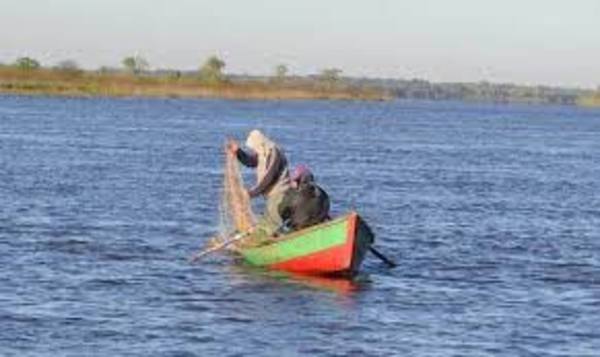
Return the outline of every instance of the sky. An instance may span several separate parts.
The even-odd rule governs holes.
[[[600,86],[600,0],[270,0],[0,0],[0,63],[9,63],[21,56],[32,56],[48,66],[66,59],[73,59],[83,67],[118,66],[125,56],[137,54],[147,59],[152,68],[197,69],[208,56],[215,54],[225,60],[227,73],[269,75],[277,64],[286,64],[291,74],[315,74],[324,68],[334,67],[342,69],[345,75],[361,77],[418,78],[439,82],[474,81],[506,82],[592,88]]]

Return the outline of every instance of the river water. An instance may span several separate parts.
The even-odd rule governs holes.
[[[256,102],[209,100],[67,99],[0,96],[0,356],[284,356],[307,355],[340,356],[598,356],[600,341],[600,111],[570,107],[509,106],[426,102]],[[227,135],[243,140],[249,130],[258,126],[285,147],[291,163],[308,163],[331,198],[334,214],[357,209],[377,234],[376,245],[400,265],[391,271],[373,257],[367,258],[361,275],[353,282],[288,277],[247,268],[220,254],[192,266],[187,260],[217,228],[219,191],[222,179],[222,144]]]

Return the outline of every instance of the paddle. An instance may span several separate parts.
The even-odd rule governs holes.
[[[243,232],[237,234],[233,237],[212,247],[206,249],[197,253],[190,258],[190,262],[195,262],[201,258],[213,252],[218,251],[225,248],[230,245],[248,236],[251,232]]]
[[[378,258],[384,262],[388,267],[393,268],[397,266],[397,264],[393,261],[385,256],[380,252],[378,250],[371,246],[370,248],[369,246],[369,251],[372,253]]]
[[[195,262],[201,258],[213,252],[218,251],[225,248],[230,245],[248,236],[253,232],[248,231],[246,232],[242,232],[237,234],[233,237],[223,242],[199,252],[190,258],[190,262]],[[282,233],[289,223],[289,220],[285,220],[274,232],[275,235]]]

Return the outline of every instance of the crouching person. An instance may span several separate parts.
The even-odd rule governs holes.
[[[330,204],[328,195],[323,189],[316,184],[314,176],[308,167],[304,165],[298,165],[294,170],[291,176],[290,183],[291,189],[286,191],[281,202],[278,207],[279,216],[285,222],[288,229],[293,230],[297,230],[311,226],[320,223],[329,219],[329,214]]]

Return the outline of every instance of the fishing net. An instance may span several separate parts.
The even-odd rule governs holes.
[[[249,196],[244,186],[242,177],[239,168],[239,164],[235,155],[227,153],[225,156],[223,183],[219,205],[219,231],[217,235],[207,241],[203,250],[191,257],[192,262],[197,260],[211,252],[226,248],[235,251],[242,245],[251,244],[252,240],[247,233],[255,224],[256,220],[252,210]]]
[[[250,199],[244,186],[237,159],[234,155],[226,154],[225,161],[223,183],[221,200],[219,206],[219,214],[220,218],[219,231],[219,235],[224,238],[229,237],[238,232],[246,232],[255,225],[256,220],[251,206]]]

